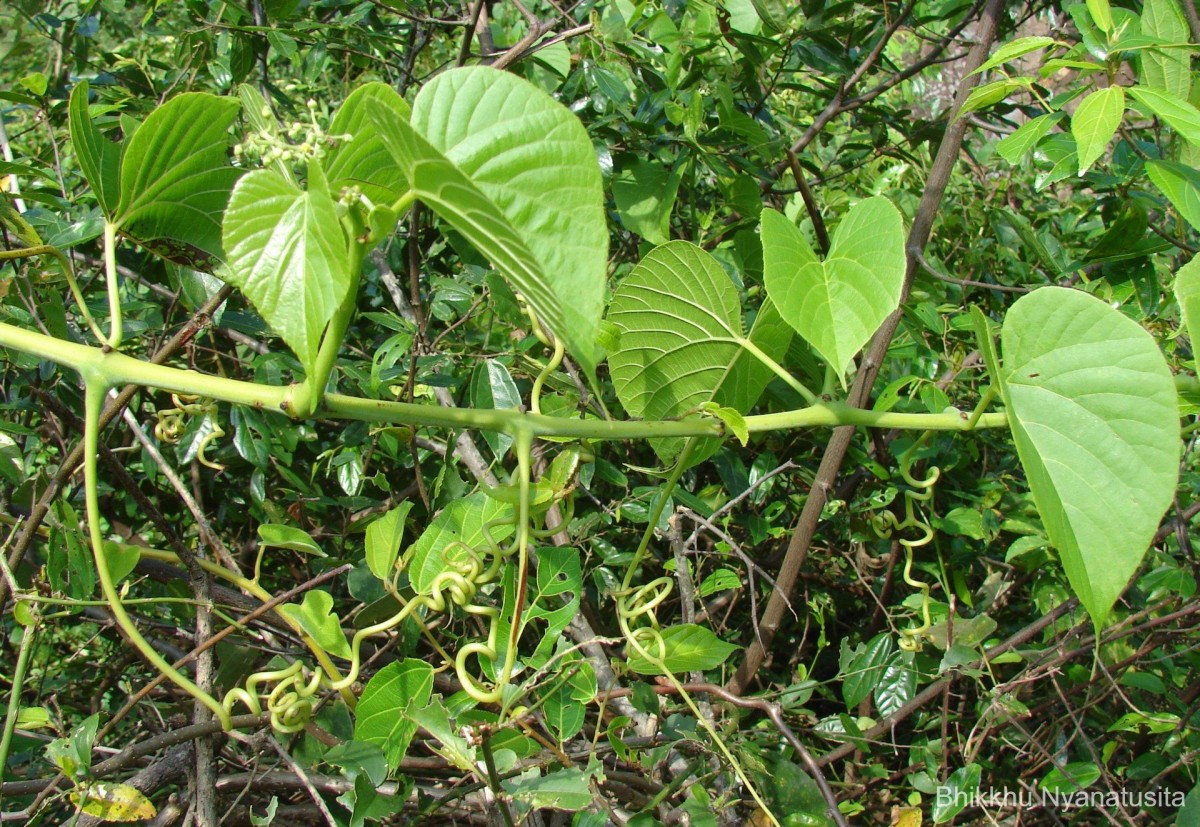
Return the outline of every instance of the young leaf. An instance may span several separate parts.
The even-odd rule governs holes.
[[[380,580],[387,580],[391,577],[403,537],[407,515],[413,506],[412,501],[404,501],[370,524],[366,529],[365,548],[366,563],[371,572]]]
[[[1019,299],[1009,311],[1002,330],[1003,393],[1018,454],[1051,542],[1059,551],[1068,580],[1099,628],[1141,562],[1161,516],[1174,497],[1180,447],[1175,383],[1154,340],[1135,322],[1091,295],[1063,288],[1045,287]]]
[[[798,229],[778,211],[763,210],[762,229],[766,289],[784,319],[824,357],[844,383],[846,365],[898,305],[905,273],[904,230],[900,212],[884,197],[873,197],[857,203],[844,217],[834,233],[830,252],[825,262],[820,261]]]
[[[1120,125],[1124,110],[1124,92],[1121,87],[1111,86],[1092,93],[1080,103],[1071,121],[1071,131],[1076,140],[1080,176],[1084,174],[1096,160],[1102,156],[1115,132]]]
[[[327,556],[307,532],[295,527],[281,524],[262,524],[257,528],[260,544],[267,547],[274,547],[283,548],[320,557]]]
[[[1000,46],[990,58],[971,74],[982,73],[1034,51],[1042,49],[1055,44],[1055,39],[1047,36],[1030,36],[1016,39]]]
[[[1040,142],[1059,120],[1066,115],[1062,112],[1056,112],[1037,116],[1024,124],[996,144],[996,152],[1009,163],[1015,165]]]
[[[376,744],[384,750],[389,768],[394,771],[398,768],[417,729],[417,723],[406,714],[408,710],[425,706],[429,702],[433,685],[433,667],[424,661],[409,658],[402,661],[390,663],[373,676],[364,688],[357,707],[354,735],[355,740]]]
[[[525,296],[544,324],[558,336],[590,375],[599,360],[597,342],[606,278],[608,241],[599,168],[590,138],[575,115],[537,88],[511,74],[481,67],[447,71],[422,88],[414,103],[411,125],[394,110],[375,101],[369,105],[369,113],[393,159],[406,174],[414,193],[485,255]]]
[[[227,281],[240,288],[275,332],[282,337],[310,373],[313,369],[321,335],[354,280],[348,268],[348,243],[319,163],[310,163],[307,193],[268,169],[252,172],[241,179],[234,190],[225,216],[224,235],[228,267]]]
[[[333,611],[333,598],[328,592],[318,589],[313,589],[305,593],[302,604],[285,603],[280,607],[280,611],[299,624],[323,650],[335,656],[347,659],[353,654],[341,628],[338,616]]]
[[[80,81],[71,92],[68,109],[71,140],[79,164],[104,214],[110,216],[115,212],[120,196],[120,174],[123,149],[121,144],[111,141],[102,135],[93,122],[89,111],[88,96],[89,87],[87,81]]]
[[[1112,32],[1113,28],[1113,18],[1109,0],[1086,0],[1088,10],[1092,19],[1100,30],[1106,33]]]

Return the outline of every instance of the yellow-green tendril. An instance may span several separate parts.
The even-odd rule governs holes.
[[[926,478],[918,480],[911,474],[914,452],[929,434],[925,433],[900,459],[900,471],[902,479],[910,487],[903,492],[905,503],[905,516],[902,521],[891,511],[883,511],[873,518],[874,527],[881,536],[890,537],[894,531],[917,530],[918,536],[914,539],[901,538],[897,541],[904,547],[906,556],[903,579],[906,584],[922,592],[921,610],[922,618],[921,625],[900,630],[899,648],[911,652],[921,649],[921,641],[931,628],[930,599],[930,584],[912,578],[913,549],[927,545],[934,538],[934,532],[927,519],[917,508],[917,504],[931,501],[933,490],[940,476],[940,468],[931,467]]]
[[[159,441],[170,444],[177,444],[182,437],[186,427],[185,416],[207,416],[211,426],[196,448],[195,458],[203,465],[214,470],[223,471],[225,466],[207,458],[206,451],[210,444],[226,435],[218,419],[218,408],[214,400],[201,398],[195,395],[179,394],[171,394],[173,408],[158,411],[154,433]]]

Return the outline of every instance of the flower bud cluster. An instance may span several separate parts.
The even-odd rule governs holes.
[[[324,157],[326,150],[354,138],[349,134],[328,134],[317,120],[317,102],[310,98],[306,104],[308,118],[286,124],[282,130],[269,127],[262,127],[250,133],[243,142],[233,146],[234,157],[240,161],[259,162],[263,167],[278,162],[299,165],[304,164],[311,159]],[[264,105],[261,115],[264,119],[273,122],[273,115],[269,107]]]

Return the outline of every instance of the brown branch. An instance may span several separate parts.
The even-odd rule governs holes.
[[[743,660],[729,685],[736,695],[744,691],[763,662],[776,632],[782,623],[786,606],[812,543],[822,513],[856,429],[850,426],[835,428],[788,546],[777,580],[778,586],[772,593],[760,624],[765,645],[755,641],[747,648]],[[949,124],[934,161],[907,242],[908,259],[902,296],[906,297],[919,264],[917,258],[928,242],[935,217],[959,154],[968,122],[956,116],[967,96],[978,82],[979,76],[972,73],[986,58],[1004,8],[1003,0],[989,0],[983,14],[979,38],[967,59],[967,75],[958,91]],[[902,315],[898,308],[885,322],[873,338],[849,397],[849,404],[861,408],[869,399],[870,391]]]

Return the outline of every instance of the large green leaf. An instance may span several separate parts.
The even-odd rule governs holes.
[[[221,222],[231,191],[241,172],[228,165],[229,130],[241,107],[236,99],[201,93],[188,93],[175,97],[155,110],[120,145],[105,138],[92,122],[87,103],[88,84],[80,83],[72,92],[68,110],[72,141],[81,167],[109,223],[150,250],[179,263],[210,270],[223,256]]]
[[[120,202],[110,219],[122,232],[142,241],[167,239],[194,247],[218,260],[222,255],[221,221],[233,187],[241,173],[227,164],[229,129],[241,108],[237,99],[200,93],[190,93],[177,96],[152,112],[126,143],[120,169]]]
[[[1161,517],[1174,495],[1181,444],[1174,381],[1154,340],[1139,325],[1095,297],[1063,288],[1045,287],[1018,300],[1007,314],[1002,333],[1002,389],[1017,450],[1051,542],[1058,549],[1070,584],[1098,627],[1103,623],[1141,561]]]
[[[904,231],[900,214],[885,197],[873,197],[857,203],[844,217],[834,233],[830,252],[825,262],[820,261],[801,232],[781,214],[772,210],[763,210],[762,231],[766,288],[783,318],[824,357],[842,380],[848,363],[898,305],[905,276]]]
[[[484,254],[522,292],[543,323],[558,336],[590,375],[599,360],[597,341],[606,280],[607,240],[601,179],[594,149],[582,125],[569,111],[529,83],[507,73],[481,67],[446,71],[423,88],[414,102],[411,125],[393,109],[375,101],[367,106],[385,145],[410,182],[413,192]]]
[[[620,332],[620,347],[608,359],[616,393],[628,413],[639,418],[662,419],[680,416],[711,400],[746,413],[768,383],[771,373],[745,350],[741,308],[736,287],[717,261],[707,252],[688,242],[674,241],[656,248],[632,270],[615,291],[607,318]],[[749,340],[774,359],[786,351],[790,335],[769,303],[761,310]],[[651,444],[665,462],[679,453],[682,440],[656,440]]]
[[[1103,154],[1121,122],[1124,110],[1124,92],[1121,87],[1114,86],[1094,91],[1080,103],[1071,120],[1071,131],[1076,140],[1080,175],[1084,174]]]
[[[308,191],[302,190],[272,170],[253,171],[239,181],[231,197],[224,224],[224,239],[228,260],[227,281],[240,288],[275,332],[288,344],[308,371],[312,372],[322,332],[354,281],[348,267],[348,242],[320,166],[315,161],[309,165]]]
[[[429,702],[433,685],[433,667],[424,661],[408,658],[402,661],[390,663],[373,676],[364,688],[356,710],[355,740],[376,744],[384,750],[389,768],[394,771],[398,768],[418,727],[417,723],[407,714],[409,710],[423,707]]]

